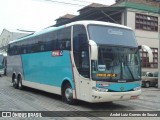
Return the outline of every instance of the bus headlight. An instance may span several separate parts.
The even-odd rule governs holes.
[[[132,89],[135,91],[142,89],[140,88],[142,87],[137,87]]]
[[[94,87],[91,88],[94,90],[100,92],[107,92],[109,90],[107,89]]]

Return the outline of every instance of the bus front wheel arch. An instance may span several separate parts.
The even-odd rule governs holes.
[[[71,105],[75,104],[75,99],[73,97],[73,90],[71,85],[68,81],[64,81],[62,85],[62,90],[61,88],[62,92],[62,100],[67,103]]]

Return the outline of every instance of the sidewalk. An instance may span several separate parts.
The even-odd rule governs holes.
[[[142,88],[142,94],[140,98],[141,99],[143,99],[149,101],[155,102],[159,102],[160,105],[160,89],[158,88],[151,87],[149,88]]]

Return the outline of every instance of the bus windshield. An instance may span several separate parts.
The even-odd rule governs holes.
[[[140,59],[138,51],[138,48],[129,48],[117,47],[103,46],[99,46],[98,53],[98,61],[92,61],[92,78],[96,80],[107,80],[105,79],[112,80],[139,80],[140,78]]]
[[[92,61],[92,79],[95,80],[105,80],[109,81],[120,80],[130,80],[128,81],[135,80],[139,80],[141,72],[140,67],[140,59],[138,49],[138,45],[135,39],[133,30],[116,27],[111,26],[93,25],[88,25],[89,39],[95,41],[98,47],[98,60],[96,61]]]
[[[124,46],[133,47],[137,47],[138,45],[135,38],[134,33],[132,30],[128,29],[121,28],[117,27],[108,26],[96,25],[88,25],[89,37],[90,37],[89,39],[94,41],[98,44],[100,44],[105,45],[103,44],[112,45]]]

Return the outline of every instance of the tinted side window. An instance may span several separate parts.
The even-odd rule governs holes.
[[[18,46],[17,43],[14,43],[10,45],[10,47],[9,51],[10,55],[16,55],[18,52],[18,48],[17,50]]]
[[[68,28],[59,29],[61,30],[54,31],[37,36],[30,38],[17,42],[10,44],[10,46],[8,48],[8,53],[11,55],[22,54],[31,53],[47,51],[58,50],[70,50],[71,48],[71,27],[66,27]]]
[[[10,55],[11,55],[10,44],[8,44],[7,49],[7,54]]]
[[[57,38],[58,36],[56,46],[58,50],[70,50],[71,48],[71,27],[68,27],[57,31]]]
[[[58,31],[52,31],[54,32],[50,32],[44,35],[44,40],[40,43],[41,49],[42,52],[44,48],[44,52],[45,51],[55,50],[56,48],[57,32]]]
[[[89,78],[90,69],[88,68],[90,68],[89,65],[90,67],[89,62],[89,49],[87,36],[85,27],[82,25],[77,25],[73,26],[73,47],[74,59],[77,69],[79,72],[83,77]]]

